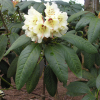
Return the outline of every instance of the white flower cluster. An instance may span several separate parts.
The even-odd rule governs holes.
[[[25,25],[21,28],[25,30],[25,32],[26,36],[30,37],[32,40],[33,41],[40,43],[41,43],[43,38],[46,37],[46,38],[50,37],[53,38],[54,36],[59,37],[60,37],[67,32],[68,28],[67,25],[67,21],[68,17],[66,12],[61,12],[58,7],[57,4],[56,5],[53,1],[51,6],[48,1],[47,4],[43,4],[46,6],[45,13],[46,15],[45,20],[44,22],[43,16],[32,7],[28,10],[28,15],[24,15],[25,19],[24,24]]]

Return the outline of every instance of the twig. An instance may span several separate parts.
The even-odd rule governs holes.
[[[6,28],[7,34],[9,31],[4,21],[3,16],[1,12],[1,9],[0,12],[1,19],[5,28]]]
[[[22,17],[19,10],[19,7],[17,7],[17,11],[19,15],[20,21],[23,21]]]
[[[12,87],[15,88],[14,86],[9,83],[9,82],[4,79],[5,78],[0,77],[2,80]]]

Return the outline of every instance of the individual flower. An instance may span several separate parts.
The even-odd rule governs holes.
[[[33,42],[34,40],[36,44],[37,42],[40,43],[42,42],[42,38],[38,38],[36,33],[35,33],[32,31],[30,31],[26,30],[25,32],[26,36],[30,37]]]
[[[55,30],[58,28],[59,21],[57,20],[59,19],[47,18],[45,22],[43,23],[50,28],[50,29]]]
[[[61,12],[57,15],[59,22],[59,23],[60,28],[62,26],[66,26],[67,25],[67,21],[68,17],[66,12],[61,13]]]
[[[24,22],[24,26],[22,28],[26,30],[27,29],[31,31],[33,31],[34,27],[36,26],[38,22],[43,23],[42,15],[40,14],[42,16],[32,15],[24,15],[24,16],[26,20]]]
[[[68,27],[63,26],[61,27],[56,30],[51,30],[51,35],[49,36],[53,38],[53,36],[58,37],[60,37],[66,33],[68,29]]]
[[[28,15],[35,15],[41,17],[42,17],[42,14],[37,11],[31,6],[29,10],[28,11]]]
[[[57,14],[58,12],[59,14],[59,9],[57,5],[57,3],[56,5],[53,1],[51,6],[48,1],[47,4],[43,4],[46,6],[45,12],[46,16],[50,17]]]
[[[48,37],[46,38],[50,37],[50,29],[42,23],[38,23],[36,27],[35,27],[33,31],[36,33],[37,33],[38,38]]]

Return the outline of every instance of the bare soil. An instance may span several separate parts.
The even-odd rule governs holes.
[[[4,99],[9,100],[42,100],[42,96],[43,86],[43,80],[41,77],[37,86],[32,93],[28,94],[26,90],[26,87],[25,86],[20,90],[15,89],[3,90],[5,94]],[[66,95],[67,89],[63,87],[63,85],[60,81],[58,84],[58,93],[53,97],[52,97],[48,94],[47,90],[45,91],[46,95],[44,96],[46,97],[45,100],[80,100],[84,97],[83,96],[71,97]],[[68,75],[69,73],[68,77],[69,75],[68,79],[68,83],[66,84],[70,84],[69,83],[74,81],[79,80],[69,69]],[[13,82],[13,78],[12,80],[12,84],[15,88],[15,83]]]

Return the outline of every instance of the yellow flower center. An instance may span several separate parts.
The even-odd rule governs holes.
[[[33,21],[33,24],[36,25],[36,23],[38,20],[36,16]]]
[[[54,15],[55,13],[54,8],[53,10],[50,6],[47,12],[49,16],[50,15]]]
[[[42,36],[43,38],[43,33],[45,32],[46,28],[46,26],[42,25],[41,25],[39,29],[39,30],[42,34],[41,38]]]
[[[54,19],[50,18],[48,20],[49,23],[52,27],[53,29],[53,20]]]

